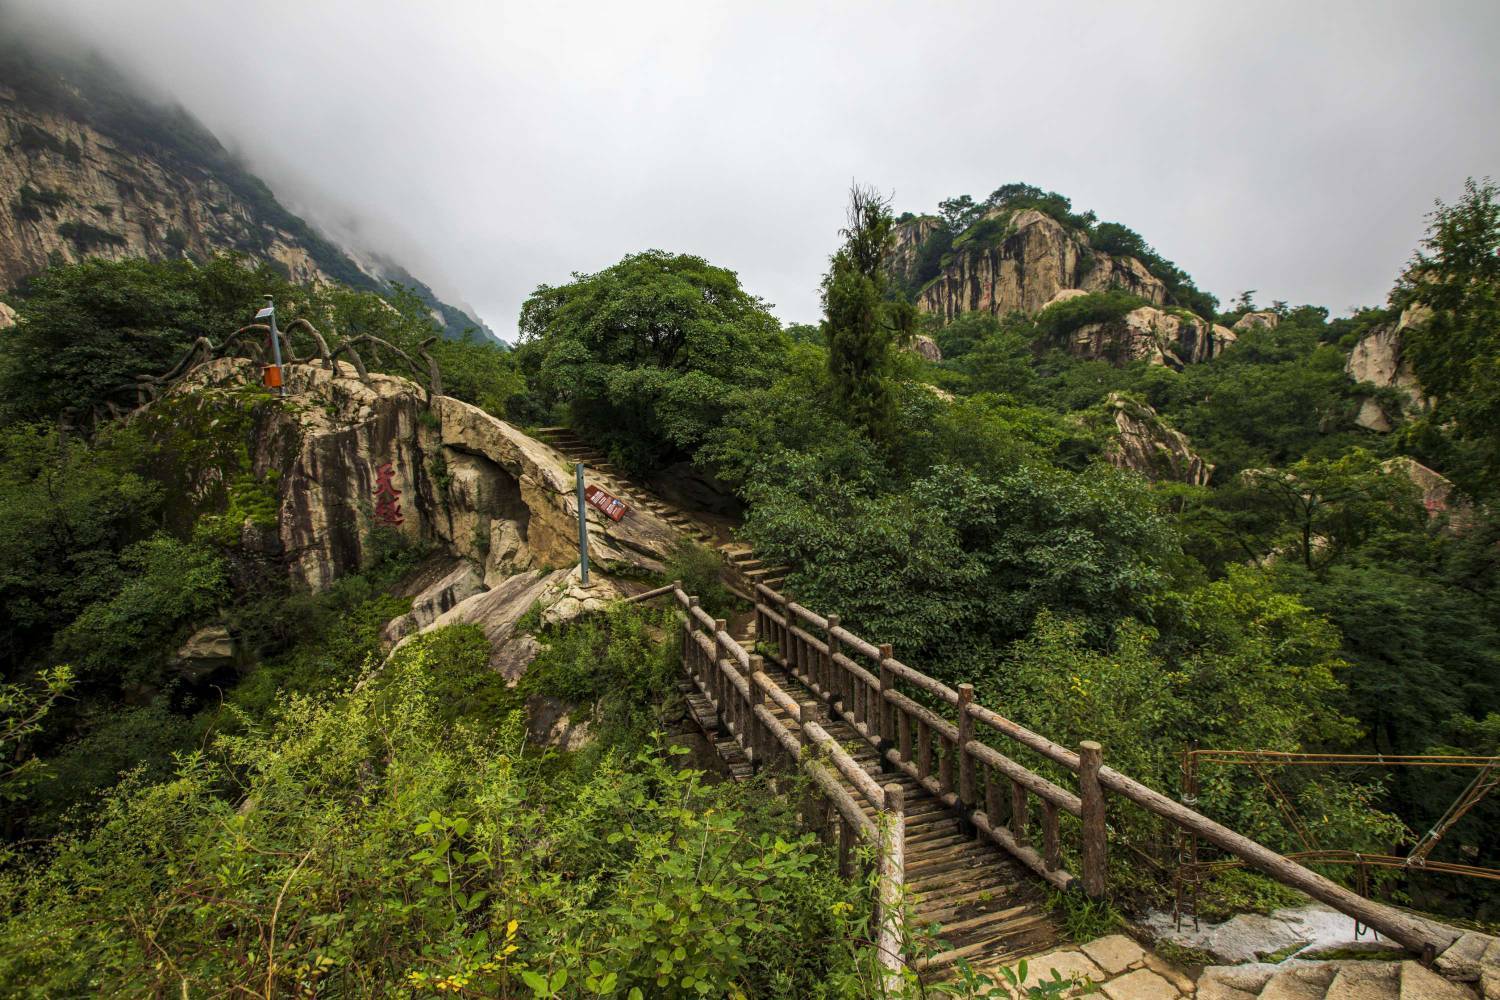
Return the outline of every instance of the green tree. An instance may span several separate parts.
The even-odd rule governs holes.
[[[726,401],[735,387],[767,384],[786,343],[779,324],[764,302],[743,290],[734,272],[714,266],[698,257],[654,250],[629,256],[614,266],[559,287],[542,286],[522,305],[520,363],[534,373],[537,390],[548,404],[565,404],[573,424],[630,468],[645,471],[689,457],[723,416]]]
[[[1500,481],[1500,365],[1500,189],[1488,179],[1478,182],[1469,178],[1462,197],[1451,206],[1439,202],[1430,219],[1427,236],[1392,299],[1397,303],[1417,302],[1432,309],[1431,317],[1406,333],[1406,347],[1423,390],[1437,399],[1436,408],[1422,423],[1439,433],[1451,434],[1473,457],[1461,463],[1470,467],[1469,484],[1492,492]]]
[[[850,192],[847,227],[840,232],[846,242],[833,256],[822,286],[829,365],[838,405],[850,421],[878,440],[888,440],[893,435],[896,410],[889,379],[892,366],[892,352],[915,333],[915,311],[909,304],[889,297],[886,261],[894,244],[893,221],[888,201],[872,189],[855,185]]]

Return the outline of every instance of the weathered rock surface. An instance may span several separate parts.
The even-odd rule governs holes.
[[[1279,324],[1281,316],[1273,311],[1266,310],[1249,312],[1240,317],[1231,328],[1237,333],[1242,333],[1256,328],[1275,329]]]
[[[1142,360],[1179,369],[1185,365],[1209,360],[1231,346],[1237,338],[1233,331],[1183,311],[1169,311],[1150,306],[1142,306],[1113,321],[1085,324],[1072,332],[1064,346],[1073,355],[1092,360],[1104,360],[1119,365]],[[1054,298],[1053,303],[1087,293],[1067,289]]]
[[[550,588],[557,587],[568,575],[567,569],[548,572],[526,571],[513,576],[496,587],[468,598],[435,619],[424,631],[456,624],[474,624],[483,631],[491,649],[490,668],[500,673],[512,684],[519,680],[541,647],[531,637],[517,634],[516,625]]]
[[[1422,503],[1430,519],[1447,516],[1450,529],[1461,530],[1473,521],[1473,505],[1458,492],[1454,483],[1443,475],[1407,456],[1398,456],[1382,463],[1382,467],[1388,472],[1394,474],[1404,474],[1420,491]]]
[[[1390,412],[1372,396],[1363,400],[1356,422],[1359,426],[1381,433],[1390,431],[1401,416],[1428,409],[1432,402],[1426,397],[1409,359],[1404,353],[1405,331],[1426,321],[1431,312],[1423,306],[1414,306],[1405,310],[1395,322],[1382,324],[1369,332],[1355,345],[1346,364],[1346,372],[1357,382],[1369,383],[1377,387],[1395,389],[1402,396],[1398,412]]]
[[[171,664],[175,673],[193,678],[200,678],[222,667],[233,664],[237,656],[237,646],[227,627],[222,624],[213,624],[197,630],[174,653]]]
[[[915,276],[921,248],[928,238],[943,225],[938,218],[931,216],[921,216],[895,226],[895,242],[886,265],[896,277],[903,282],[909,283]]]
[[[394,642],[433,623],[443,614],[465,600],[486,590],[485,582],[471,562],[465,559],[448,559],[437,563],[427,572],[416,577],[406,589],[413,599],[410,612],[391,621],[383,631],[383,638],[388,642]]]
[[[476,407],[448,397],[435,397],[428,406],[424,390],[406,379],[373,373],[366,385],[344,364],[335,372],[310,364],[286,365],[287,403],[275,403],[252,444],[253,469],[260,477],[276,472],[279,509],[276,541],[293,577],[316,590],[365,564],[371,553],[372,533],[378,526],[442,548],[483,568],[482,579],[491,587],[530,567],[568,565],[576,560],[577,512],[574,485],[562,455]],[[634,510],[618,523],[593,510],[587,511],[592,559],[605,571],[614,565],[659,572],[678,539],[671,527],[647,510]],[[255,382],[258,372],[244,359],[220,359],[200,367],[174,391],[181,393]]]
[[[1194,452],[1186,435],[1170,426],[1150,405],[1112,392],[1105,404],[1114,426],[1114,432],[1104,451],[1105,458],[1116,467],[1135,470],[1153,481],[1168,480],[1206,486],[1214,468]]]
[[[86,255],[120,259],[142,256],[157,259],[212,256],[217,250],[238,249],[277,263],[296,282],[329,280],[296,235],[267,221],[220,178],[201,168],[177,161],[163,150],[125,144],[68,115],[31,106],[13,90],[0,85],[0,133],[10,140],[0,159],[0,288],[7,288],[46,267],[53,253],[74,261]]]
[[[14,309],[4,302],[0,300],[0,330],[8,329],[16,324],[17,315]]]
[[[932,337],[925,335],[917,335],[914,340],[911,349],[926,360],[939,363],[942,359],[942,353],[937,343]]]
[[[1159,305],[1166,300],[1165,285],[1134,257],[1118,257],[1089,248],[1085,239],[1042,212],[995,210],[985,218],[1005,221],[1004,233],[998,240],[972,240],[954,249],[949,264],[917,295],[917,308],[949,321],[966,312],[981,311],[1002,315],[1016,310],[1034,315],[1065,288],[1095,292],[1118,287]],[[898,227],[898,249],[914,240],[924,222],[919,219]]]

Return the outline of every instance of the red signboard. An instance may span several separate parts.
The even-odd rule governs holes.
[[[626,504],[606,491],[594,485],[587,485],[585,491],[586,501],[592,506],[599,510],[617,522],[621,520],[629,510]]]

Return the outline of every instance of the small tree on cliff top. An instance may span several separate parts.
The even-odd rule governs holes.
[[[888,200],[872,189],[856,185],[851,188],[847,228],[840,231],[846,242],[833,256],[822,286],[829,368],[838,404],[850,420],[877,439],[887,439],[894,430],[896,406],[887,378],[892,367],[892,350],[915,333],[915,311],[909,304],[890,299],[884,262],[894,243],[893,220]]]

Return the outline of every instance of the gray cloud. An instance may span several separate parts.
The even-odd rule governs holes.
[[[1500,6],[1492,2],[1038,3],[405,3],[392,0],[15,0],[16,13],[47,31],[97,48],[159,91],[171,94],[246,158],[286,202],[323,227],[395,256],[441,292],[472,304],[502,336],[511,336],[521,301],[538,282],[556,283],[648,246],[697,253],[734,270],[787,321],[817,317],[817,283],[837,238],[846,186],[855,178],[894,192],[897,209],[928,210],[941,198],[1023,180],[1068,194],[1078,206],[1132,226],[1221,298],[1255,287],[1262,297],[1346,307],[1380,302],[1418,240],[1434,197],[1453,198],[1467,175],[1500,174]]]

